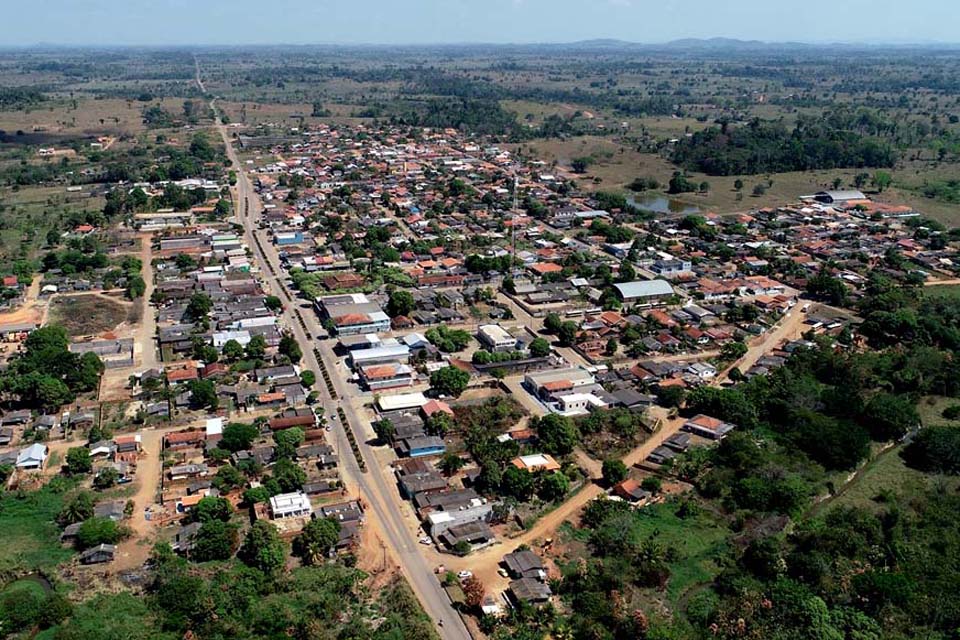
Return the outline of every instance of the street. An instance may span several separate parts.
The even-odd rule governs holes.
[[[373,451],[366,441],[363,421],[349,401],[339,402],[331,398],[323,385],[318,385],[326,416],[335,415],[338,407],[344,408],[349,424],[344,426],[339,420],[331,420],[332,428],[344,482],[351,493],[357,492],[383,532],[387,547],[429,616],[436,622],[444,622],[437,629],[441,637],[448,640],[466,640],[471,636],[418,548],[418,541],[398,511],[393,498],[396,488],[388,470],[377,465]],[[246,242],[262,270],[261,274],[269,293],[285,301],[281,320],[302,346],[306,366],[319,374],[321,368],[312,349],[318,345],[339,397],[346,399],[355,393],[336,372],[337,359],[325,343],[318,344],[308,338],[296,315],[296,306],[287,297],[275,273],[279,273],[279,259],[270,242],[262,245],[255,239],[256,227],[254,223],[262,211],[262,204],[242,166],[226,128],[218,118],[217,128],[226,147],[228,157],[237,171],[237,184],[235,188],[236,218],[242,222]],[[344,428],[352,429],[358,441],[363,458],[371,465],[368,473],[362,473],[349,447],[339,445],[346,440]],[[323,335],[323,331],[314,313],[299,313],[311,335]],[[215,101],[210,104],[216,110]]]

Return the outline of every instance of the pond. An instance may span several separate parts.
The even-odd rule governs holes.
[[[700,207],[658,194],[641,195],[631,196],[627,198],[627,203],[644,210],[651,211],[658,214],[668,215],[672,214],[687,215],[696,214],[701,212]]]

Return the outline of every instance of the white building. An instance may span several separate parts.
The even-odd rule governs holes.
[[[486,325],[481,325],[478,329],[478,338],[483,345],[493,352],[508,352],[516,349],[517,341],[512,335],[499,325],[495,324],[490,324]]]
[[[291,493],[279,494],[270,498],[270,505],[272,514],[274,519],[279,519],[293,517],[309,516],[312,512],[312,507],[308,496],[301,491]]]

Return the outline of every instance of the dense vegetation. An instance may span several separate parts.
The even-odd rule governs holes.
[[[731,126],[727,123],[698,132],[677,144],[671,159],[679,165],[711,175],[727,175],[772,173],[846,167],[891,167],[897,161],[897,154],[889,143],[833,127],[826,123],[800,122],[791,130],[781,124],[754,119],[746,126]]]

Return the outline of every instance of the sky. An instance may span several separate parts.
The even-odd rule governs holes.
[[[6,26],[0,30],[0,46],[59,45],[431,44],[442,43],[553,43],[608,38],[647,43],[660,43],[676,39],[722,37],[768,41],[890,43],[960,42],[960,0],[265,0],[1,0]]]

